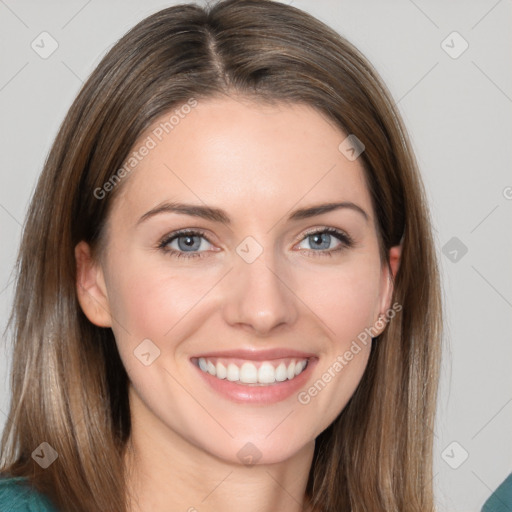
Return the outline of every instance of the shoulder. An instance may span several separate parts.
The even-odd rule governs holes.
[[[512,510],[512,472],[494,492],[485,503],[481,512],[504,512]]]
[[[51,505],[47,498],[31,487],[26,477],[0,477],[0,510],[3,512],[58,512]]]

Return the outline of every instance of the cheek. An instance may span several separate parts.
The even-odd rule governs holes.
[[[322,321],[325,327],[326,333],[337,346],[338,350],[351,341],[374,322],[374,315],[379,302],[379,273],[377,264],[361,264],[355,265],[341,265],[338,269],[334,267],[317,272],[308,279],[301,279],[302,284],[298,293],[301,298]]]
[[[158,399],[155,404],[155,389],[159,390],[156,396],[160,397],[162,392],[175,403],[179,403],[180,387],[174,389],[166,373],[158,370],[171,367],[179,349],[179,340],[191,335],[201,323],[196,316],[203,310],[201,300],[218,280],[218,275],[211,272],[192,272],[188,269],[171,268],[172,263],[165,261],[150,263],[147,256],[130,256],[117,259],[117,265],[109,275],[109,300],[112,314],[115,319],[113,329],[119,353],[131,381],[146,403],[158,408]],[[155,362],[145,367],[138,356],[149,351],[151,358],[158,354]]]
[[[140,257],[120,262],[119,268],[124,268],[122,273],[118,271],[112,275],[110,286],[115,292],[109,298],[112,314],[126,329],[134,337],[161,340],[191,311],[198,302],[208,291],[212,284],[205,272],[195,277],[193,273],[180,271],[179,269],[169,270],[169,265],[150,265],[147,259]]]

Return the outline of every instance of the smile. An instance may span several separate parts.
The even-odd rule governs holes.
[[[259,406],[268,406],[292,398],[312,379],[313,371],[318,363],[319,358],[315,353],[304,352],[289,348],[283,347],[263,350],[237,349],[198,354],[190,358],[190,362],[200,380],[217,396],[235,403]]]
[[[226,379],[231,382],[248,385],[256,385],[263,386],[294,379],[304,371],[308,364],[308,359],[286,358],[269,361],[245,361],[240,359],[199,357],[196,363],[203,372],[222,380]]]

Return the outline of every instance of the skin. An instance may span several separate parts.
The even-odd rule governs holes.
[[[296,394],[276,404],[256,405],[235,403],[218,394],[203,382],[189,358],[211,350],[286,348],[315,353],[319,359],[308,382],[309,387],[349,348],[353,340],[391,307],[392,284],[388,268],[380,261],[374,215],[360,160],[350,161],[337,149],[346,135],[314,109],[301,105],[263,105],[237,96],[203,100],[144,158],[122,184],[108,219],[106,245],[102,257],[94,261],[85,241],[76,246],[78,296],[82,309],[93,324],[111,328],[130,379],[129,396],[133,427],[126,459],[130,492],[130,510],[144,512],[201,511],[295,512],[308,509],[303,500],[316,437],[340,414],[360,381],[368,361],[370,342],[306,405],[299,404]],[[204,258],[177,258],[156,247],[166,234],[185,228],[202,228],[208,239],[197,239]],[[231,217],[231,225],[177,213],[161,213],[138,223],[142,215],[166,200],[221,207]],[[353,209],[343,208],[302,220],[286,221],[291,210],[340,200],[355,203],[367,213],[368,219]],[[305,233],[308,229],[334,227],[350,235],[355,244],[327,257],[324,253],[344,245],[336,237],[327,235],[326,250]],[[146,367],[133,354],[143,339],[149,339],[160,349],[160,356]],[[249,235],[264,249],[261,255],[249,265],[235,249]],[[245,466],[236,454],[249,441],[262,453],[257,465]],[[400,246],[389,251],[393,274],[399,265]],[[170,245],[179,251],[177,238]]]

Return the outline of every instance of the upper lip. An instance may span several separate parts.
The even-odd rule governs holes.
[[[199,354],[193,357],[211,358],[215,357],[220,358],[234,358],[258,361],[270,360],[284,358],[289,358],[308,359],[314,357],[316,357],[315,354],[284,348],[277,348],[273,349],[261,350],[256,349],[250,350],[236,349],[238,350],[215,351]]]

